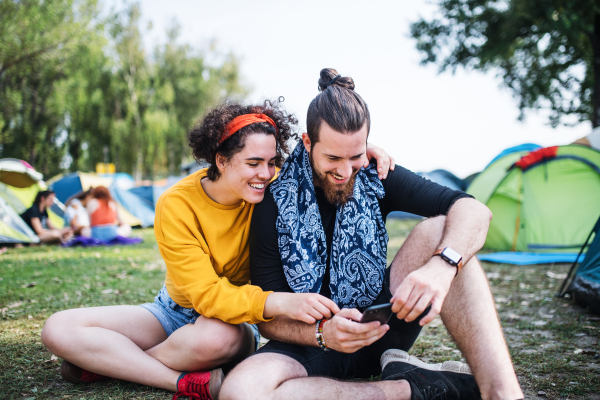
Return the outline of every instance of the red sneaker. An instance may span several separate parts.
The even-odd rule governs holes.
[[[110,378],[108,377],[88,371],[77,366],[65,360],[63,360],[61,364],[60,371],[62,376],[66,381],[77,384],[82,383],[92,383],[108,379]]]
[[[186,396],[190,399],[205,400],[217,400],[222,381],[224,377],[222,369],[220,368],[210,371],[188,372],[183,372],[178,379],[177,384],[177,391],[171,400],[175,400]]]

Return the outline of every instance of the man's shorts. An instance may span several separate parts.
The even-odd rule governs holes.
[[[293,358],[304,366],[309,376],[321,376],[339,379],[366,379],[379,376],[381,372],[380,357],[385,351],[391,348],[401,349],[407,351],[411,348],[421,331],[421,327],[418,323],[419,319],[429,311],[427,309],[421,317],[410,323],[400,320],[393,314],[389,322],[390,330],[378,341],[351,354],[343,353],[332,350],[325,351],[319,347],[305,347],[271,340],[254,354],[277,353]],[[378,298],[374,301],[373,305],[389,303],[392,296],[390,289],[390,267],[386,272],[383,289]]]
[[[200,315],[195,309],[182,307],[173,301],[164,285],[155,298],[153,303],[146,303],[139,306],[148,310],[158,319],[168,336],[169,336],[176,330],[188,324],[194,324],[196,320]],[[249,324],[254,334],[257,348],[259,343],[260,335],[256,326],[257,325]]]

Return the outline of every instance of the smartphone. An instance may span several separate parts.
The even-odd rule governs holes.
[[[392,302],[387,304],[377,305],[369,307],[363,312],[363,316],[360,323],[365,323],[375,321],[379,321],[382,325],[387,324],[390,318],[393,314],[392,309]]]

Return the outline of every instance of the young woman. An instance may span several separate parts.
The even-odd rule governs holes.
[[[54,227],[49,218],[47,210],[54,204],[55,194],[52,190],[46,190],[38,192],[32,206],[19,216],[26,222],[39,238],[41,243],[59,243],[64,242],[70,238],[72,234],[71,228],[67,227],[60,229]]]
[[[92,189],[88,189],[87,191],[83,191],[68,201],[67,206],[66,204],[65,219],[66,222],[73,230],[75,236],[91,237],[90,220],[86,207],[88,203],[92,198]]]
[[[175,397],[186,394],[202,399],[216,399],[223,375],[220,366],[233,365],[256,350],[259,336],[254,324],[282,315],[309,323],[340,311],[334,303],[321,295],[265,292],[249,283],[248,233],[254,205],[262,200],[267,186],[290,148],[288,142],[297,136],[294,131],[296,119],[279,108],[279,103],[266,102],[259,106],[245,106],[229,103],[211,111],[191,133],[189,142],[195,158],[208,161],[210,166],[186,177],[163,194],[156,207],[155,232],[159,248],[167,267],[165,283],[153,303],[136,306],[117,306],[66,310],[50,316],[42,332],[42,341],[51,352],[64,359],[60,369],[64,378],[73,382],[92,382],[108,376],[175,391]]]
[[[131,227],[123,223],[118,213],[118,208],[116,203],[111,197],[109,189],[103,186],[99,186],[91,190],[92,198],[86,206],[87,211],[90,219],[91,233],[91,237],[105,241],[110,241],[118,236],[127,237],[131,234]]]

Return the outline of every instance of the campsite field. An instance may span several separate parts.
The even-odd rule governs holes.
[[[59,361],[41,345],[40,334],[45,320],[53,313],[67,308],[122,304],[136,304],[151,301],[163,282],[165,267],[158,251],[152,229],[134,231],[146,240],[141,245],[113,248],[61,248],[44,246],[9,250],[0,257],[0,399],[170,399],[172,395],[165,391],[119,381],[100,382],[92,385],[78,386],[64,382],[59,375]],[[557,299],[553,296],[569,266],[562,264],[519,267],[484,263],[520,381],[527,398],[600,399],[600,319],[566,299]],[[437,318],[426,328],[411,352],[431,363],[462,358],[445,329]],[[392,220],[387,223],[390,231],[390,255],[394,254],[412,227],[412,222]]]

